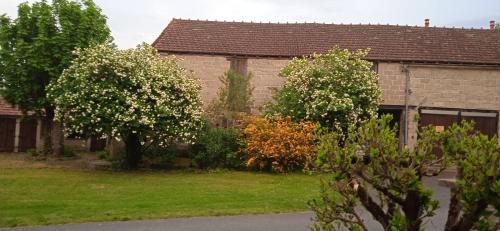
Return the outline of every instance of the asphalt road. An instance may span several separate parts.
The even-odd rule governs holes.
[[[304,231],[310,229],[312,212],[303,212],[299,213],[275,214],[231,216],[205,217],[182,218],[158,220],[125,221],[115,222],[102,222],[78,224],[54,225],[49,226],[12,228],[4,229],[0,228],[0,231],[83,231],[91,230],[94,231],[231,231],[235,230],[248,231],[259,231],[263,230],[282,231]],[[440,207],[436,212],[436,216],[426,221],[425,230],[442,230],[446,221],[449,196],[449,189],[438,185],[437,178],[424,178],[424,184],[434,190],[434,198],[440,200]],[[361,215],[365,221],[370,230],[383,230],[381,226],[372,219],[369,213],[360,210]]]

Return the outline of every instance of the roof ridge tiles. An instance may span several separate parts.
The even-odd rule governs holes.
[[[404,24],[405,25],[399,24],[393,24],[387,23],[383,24],[379,23],[370,23],[364,24],[360,22],[358,23],[342,23],[344,22],[337,23],[333,22],[329,23],[325,22],[319,22],[315,21],[311,22],[303,21],[305,22],[300,22],[296,21],[292,23],[288,21],[284,22],[277,21],[275,22],[270,21],[266,22],[258,21],[260,22],[254,22],[253,20],[247,21],[243,20],[239,21],[232,20],[224,20],[220,21],[216,19],[214,20],[205,19],[205,20],[186,18],[188,19],[178,18],[173,17],[172,20],[183,21],[202,21],[216,23],[232,23],[255,24],[278,24],[282,25],[289,24],[287,25],[294,24],[303,25],[316,24],[321,25],[319,24],[336,25],[346,25],[369,26],[382,26],[405,27],[426,28],[425,26],[414,25]],[[451,27],[446,27],[445,25],[439,26],[426,27],[428,28],[433,28],[456,29],[461,29],[458,27],[453,26]],[[460,27],[463,29],[474,30],[489,30],[488,28],[484,29],[483,27],[477,28],[472,27],[468,28],[464,27]]]

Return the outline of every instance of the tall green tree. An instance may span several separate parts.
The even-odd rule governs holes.
[[[111,39],[109,29],[106,23],[106,18],[92,0],[73,1],[69,0],[54,0],[50,3],[44,0],[31,4],[23,3],[18,6],[18,18],[12,19],[5,15],[0,15],[0,94],[10,103],[19,107],[24,113],[33,112],[37,115],[44,115],[45,151],[60,154],[63,149],[62,145],[63,137],[61,124],[53,122],[54,114],[54,107],[52,103],[46,96],[46,86],[60,76],[63,70],[69,66],[74,57],[73,52],[76,48],[84,48],[95,43],[101,43]]]

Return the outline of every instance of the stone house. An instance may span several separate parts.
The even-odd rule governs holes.
[[[476,124],[476,129],[491,136],[498,134],[498,117],[500,110],[500,30],[494,30],[495,21],[491,21],[488,29],[439,28],[430,26],[427,19],[424,26],[358,25],[307,23],[257,23],[208,21],[173,19],[155,41],[152,45],[163,55],[174,55],[182,59],[182,65],[193,72],[201,80],[203,101],[208,102],[216,96],[220,83],[218,77],[231,68],[241,73],[252,72],[253,76],[252,83],[254,87],[254,110],[258,113],[263,104],[270,100],[274,89],[280,87],[284,79],[278,76],[279,71],[293,58],[326,51],[334,46],[351,50],[371,48],[366,59],[374,63],[374,67],[379,75],[379,83],[382,90],[380,109],[381,113],[392,113],[400,125],[400,136],[404,143],[410,146],[416,145],[417,129],[430,124],[441,130],[455,122],[465,119],[474,120]],[[418,124],[413,118],[417,112],[422,116]]]

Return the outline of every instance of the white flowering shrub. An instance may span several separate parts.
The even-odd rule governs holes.
[[[335,47],[324,54],[315,54],[301,58],[295,58],[280,72],[280,76],[287,78],[284,85],[274,96],[274,102],[267,106],[269,114],[278,114],[284,116],[291,116],[298,120],[306,119],[318,122],[323,126],[332,129],[341,129],[345,131],[350,125],[356,125],[375,116],[377,111],[380,92],[378,85],[378,75],[371,69],[372,63],[363,59],[369,50],[358,50],[350,53],[347,49],[341,49]]]
[[[70,67],[65,70],[59,79],[49,85],[48,92],[56,107],[56,119],[64,121],[66,131],[89,135],[102,134],[124,140],[126,147],[126,159],[129,167],[136,167],[141,158],[141,153],[145,144],[165,145],[173,141],[192,141],[202,124],[202,104],[200,96],[200,85],[186,70],[179,66],[174,57],[161,57],[154,48],[146,44],[139,45],[135,49],[119,50],[112,44],[103,44],[86,49],[76,51],[76,58]]]

